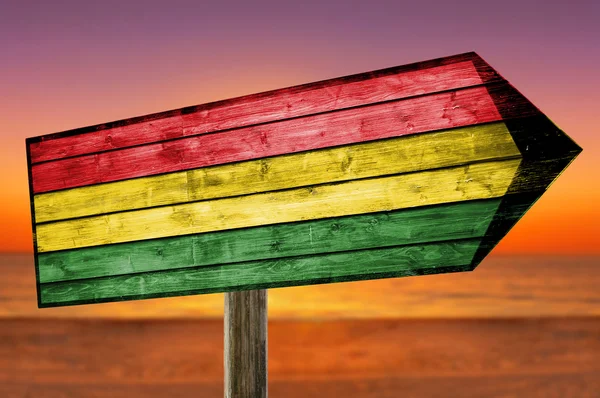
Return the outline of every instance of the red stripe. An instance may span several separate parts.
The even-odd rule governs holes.
[[[99,183],[221,164],[360,142],[501,120],[501,117],[485,86],[448,92],[301,118],[288,120],[212,134],[184,138],[176,140],[33,165],[32,169],[34,193],[38,193]]]
[[[193,113],[146,121],[124,126],[57,138],[50,137],[30,145],[32,163],[60,159],[68,157],[151,143],[184,136],[240,127],[356,106],[369,104],[384,100],[389,100],[482,84],[482,81],[471,60],[425,69],[377,77],[366,75],[363,80],[347,83],[339,79],[335,79],[316,87],[305,88],[301,86],[205,105]]]
[[[177,114],[176,116],[151,120],[139,123],[92,132],[58,138],[42,139],[42,141],[36,142],[30,144],[32,164],[50,160],[57,160],[62,158],[101,152],[114,149],[124,148],[149,142],[155,142],[182,137],[183,133],[182,116]]]

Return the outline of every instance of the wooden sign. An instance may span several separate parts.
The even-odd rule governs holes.
[[[28,139],[27,148],[39,307],[44,307],[418,275],[473,270],[582,149],[473,52],[455,56],[257,94]]]

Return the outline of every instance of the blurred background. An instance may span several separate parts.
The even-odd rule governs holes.
[[[498,2],[384,1],[278,2],[118,1],[106,0],[101,2],[1,0],[0,6],[0,397],[218,397],[223,395],[222,294],[38,310],[36,300],[24,138],[165,110],[470,51],[476,51],[578,143],[585,150],[480,266],[470,273],[278,289],[269,291],[269,388],[272,397],[345,396],[374,397],[600,397],[600,195],[599,72],[600,3],[587,1],[551,2],[520,0]]]

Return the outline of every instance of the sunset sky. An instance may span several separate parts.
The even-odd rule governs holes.
[[[584,151],[493,252],[497,253],[600,254],[600,137],[597,118],[600,101],[599,2],[573,1],[555,5],[540,1],[507,0],[485,7],[481,1],[447,2],[436,4],[425,0],[404,5],[400,1],[339,2],[249,2],[245,3],[182,1],[110,1],[97,2],[61,1],[51,2],[10,1],[0,4],[0,171],[2,186],[0,193],[0,252],[32,252],[25,146],[25,138],[129,117],[439,57],[475,50],[581,146]]]

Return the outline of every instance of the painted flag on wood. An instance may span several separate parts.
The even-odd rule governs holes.
[[[569,138],[475,53],[454,56],[309,84],[27,139],[27,148],[39,307],[45,307],[440,273],[473,270],[582,149]]]

